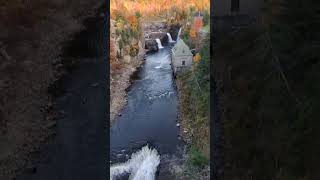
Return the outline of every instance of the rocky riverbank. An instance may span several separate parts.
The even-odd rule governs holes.
[[[121,40],[122,36],[120,36],[116,33],[117,29],[116,21],[111,20],[110,25],[110,66],[111,64],[110,71],[110,117],[111,123],[117,115],[121,115],[119,113],[122,108],[127,102],[126,96],[126,91],[129,87],[131,83],[130,80],[131,78],[138,69],[143,62],[144,54],[145,56],[144,43],[144,39],[142,38],[138,39],[134,37],[130,37],[130,44],[122,45]],[[133,57],[130,53],[132,48],[137,48],[137,53]]]
[[[131,78],[138,69],[143,62],[141,59],[137,59],[139,60],[135,60],[132,62],[123,64],[121,69],[116,72],[112,72],[110,79],[110,95],[111,99],[110,104],[110,117],[111,123],[117,115],[120,116],[122,115],[119,113],[122,108],[127,102],[127,90],[131,84]]]
[[[207,180],[210,179],[210,167],[206,158],[209,158],[209,128],[208,126],[204,128],[195,126],[193,121],[194,121],[186,111],[192,112],[189,108],[194,109],[193,104],[190,104],[190,99],[192,98],[190,94],[190,90],[187,83],[191,80],[182,76],[178,76],[175,80],[178,95],[179,103],[178,125],[180,126],[180,135],[183,141],[185,142],[187,150],[183,153],[182,164],[174,163],[171,165],[178,180],[191,179]],[[202,146],[202,149],[198,148]]]
[[[121,116],[120,112],[122,108],[127,102],[126,95],[127,97],[126,91],[129,87],[131,83],[130,79],[142,64],[144,62],[143,60],[146,53],[158,51],[158,45],[155,39],[159,39],[164,44],[168,42],[168,39],[166,34],[167,28],[166,24],[163,22],[141,22],[140,30],[142,35],[139,40],[131,36],[131,44],[124,45],[123,49],[123,55],[119,57],[120,52],[122,52],[120,49],[120,44],[121,38],[117,35],[116,30],[117,26],[115,21],[111,19],[110,33],[110,37],[112,46],[111,55],[111,61],[110,86],[111,84],[110,91],[111,100],[110,103],[110,118],[112,122],[117,115]],[[138,44],[138,53],[136,56],[132,57],[129,52],[130,46],[133,46],[134,44]]]
[[[187,149],[184,162],[181,167],[183,173],[178,173],[178,177],[181,179],[210,179],[210,170],[209,166],[210,150],[210,144],[209,139],[210,135],[209,106],[209,61],[210,63],[209,54],[209,40],[204,38],[199,38],[197,39],[199,46],[199,53],[202,63],[195,62],[190,70],[177,74],[175,81],[179,99],[179,115],[178,119],[180,128],[180,133],[181,137],[186,143]],[[196,44],[195,40],[189,40],[189,46]],[[188,34],[184,30],[181,36],[188,37]],[[177,26],[173,29],[179,29]],[[176,34],[172,33],[173,37]]]

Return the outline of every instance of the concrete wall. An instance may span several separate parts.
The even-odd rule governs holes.
[[[179,70],[187,67],[191,67],[192,65],[193,60],[192,57],[194,56],[172,56],[172,63],[174,71],[174,72],[179,71]],[[182,62],[183,61],[185,61],[185,65],[183,67]]]
[[[216,16],[223,16],[242,15],[256,15],[260,13],[263,5],[263,0],[239,0],[240,5],[239,10],[238,12],[231,12],[231,1],[233,0],[214,0],[213,3],[212,8],[213,6],[213,15]]]

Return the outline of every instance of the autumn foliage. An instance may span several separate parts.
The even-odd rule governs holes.
[[[199,62],[201,59],[201,57],[199,53],[197,53],[193,58],[194,63],[195,62]]]
[[[138,22],[139,24],[138,19],[138,17],[134,15],[132,15],[128,16],[128,19],[127,19],[130,26],[131,27],[135,30],[139,29],[138,28]]]
[[[122,14],[122,16],[128,17],[133,15],[137,12],[138,12],[144,17],[156,16],[167,15],[169,11],[173,9],[182,10],[186,11],[187,10],[191,8],[193,8],[197,11],[201,11],[208,10],[210,7],[210,1],[208,0],[136,0],[132,1],[126,0],[111,0],[110,2],[111,16],[112,19],[115,19],[117,15]]]
[[[110,0],[110,14],[115,26],[115,34],[114,41],[110,42],[112,58],[110,59],[111,67],[112,69],[116,69],[117,65],[121,63],[117,58],[121,58],[125,55],[129,55],[133,57],[138,54],[138,47],[137,43],[132,43],[141,38],[141,30],[140,25],[142,21],[153,19],[166,20],[168,25],[173,24],[186,24],[186,21],[190,21],[189,17],[192,17],[195,12],[200,12],[209,11],[210,5],[210,0]],[[192,25],[190,33],[190,38],[196,38],[200,29],[203,25],[201,17],[195,19]],[[117,49],[113,47],[117,45]]]
[[[199,17],[195,17],[189,33],[189,36],[194,39],[195,38],[197,37],[200,30],[203,26],[203,22],[202,17],[198,16]]]

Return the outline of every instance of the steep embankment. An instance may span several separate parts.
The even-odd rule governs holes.
[[[141,64],[143,59],[144,53],[143,39],[139,34],[142,30],[138,29],[138,35],[127,33],[128,29],[123,29],[126,27],[118,27],[125,25],[118,23],[111,19],[110,26],[110,82],[110,95],[111,99],[110,104],[110,120],[112,121],[119,112],[126,102],[126,90],[130,84],[130,78],[137,69]],[[125,24],[123,21],[120,22]]]
[[[52,108],[55,102],[50,93],[48,93],[48,87],[51,87],[50,92],[55,94],[57,92],[53,85],[64,74],[60,70],[62,66],[60,56],[62,47],[62,43],[69,39],[73,33],[80,31],[82,29],[81,20],[93,14],[94,10],[101,6],[101,2],[96,0],[84,1],[70,1],[66,2],[58,1],[45,2],[39,1],[26,2],[22,3],[19,0],[0,2],[0,12],[1,16],[0,25],[0,64],[0,147],[0,179],[6,179],[11,178],[25,169],[32,167],[31,158],[31,154],[36,153],[40,150],[40,144],[47,142],[48,138],[55,133],[53,129],[56,123],[56,114]]]
[[[201,26],[197,31],[194,25],[197,20],[199,20],[198,17],[194,21],[191,17],[191,22],[187,22],[182,31],[181,36],[191,49],[195,48],[195,51],[198,52],[194,57],[193,65],[191,69],[185,72],[178,74],[176,78],[176,83],[179,96],[179,104],[180,102],[179,110],[180,112],[179,117],[181,129],[181,134],[183,138],[187,143],[188,146],[187,161],[184,165],[185,174],[180,176],[184,179],[191,179],[195,178],[204,179],[209,179],[209,171],[210,145],[209,140],[210,136],[209,109],[209,90],[210,82],[209,73],[210,75],[209,67],[210,61],[209,50],[210,42],[208,33],[200,33]],[[191,33],[195,30],[196,34]],[[191,24],[193,25],[186,25]]]

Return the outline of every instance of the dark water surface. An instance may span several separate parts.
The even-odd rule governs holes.
[[[173,154],[177,152],[177,148],[181,143],[178,139],[178,132],[179,128],[176,125],[178,110],[177,94],[175,89],[170,62],[170,47],[166,47],[153,54],[148,54],[145,62],[131,86],[128,92],[128,102],[121,112],[121,115],[116,118],[110,130],[110,156],[111,164],[118,162],[122,162],[128,159],[132,153],[140,149],[145,145],[148,144],[156,148],[160,155],[167,154]]]

